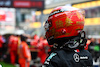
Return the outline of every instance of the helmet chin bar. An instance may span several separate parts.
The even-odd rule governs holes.
[[[62,46],[59,48],[64,48],[62,47],[67,46],[69,48],[74,49],[78,48],[83,47],[86,45],[87,40],[85,38],[85,33],[86,32],[83,31],[79,32],[79,35],[71,39]]]

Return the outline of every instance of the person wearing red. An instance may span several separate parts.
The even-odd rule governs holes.
[[[32,39],[30,43],[31,47],[30,47],[32,59],[33,60],[37,59],[37,55],[39,50],[37,47],[39,38],[37,34],[35,34]]]
[[[20,67],[30,67],[31,55],[28,45],[26,42],[26,37],[22,35],[21,36],[21,42],[18,48],[19,48],[19,54],[18,55],[19,59],[18,60]]]
[[[41,36],[39,40],[38,46],[38,50],[39,48],[40,50],[38,53],[38,57],[40,57],[42,65],[43,63],[44,65],[44,60],[45,62],[47,55],[48,57],[48,50],[49,46],[47,40],[43,38],[45,37]]]
[[[39,38],[37,34],[35,34],[33,38],[35,39],[33,40],[37,40],[38,42]]]
[[[31,46],[36,47],[37,47],[37,42],[38,44],[39,37],[35,34],[33,38],[30,43]]]
[[[18,43],[18,37],[14,36],[10,36],[9,40],[9,44],[8,45],[10,54],[11,64],[15,64],[15,63],[17,56]]]
[[[90,39],[87,39],[87,42],[85,48],[84,46],[85,50],[88,50],[88,46],[90,45],[91,41]]]
[[[3,45],[2,45],[5,41],[4,37],[1,35],[0,36],[0,47],[1,49]]]

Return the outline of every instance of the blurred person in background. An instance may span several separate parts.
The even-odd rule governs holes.
[[[32,39],[30,43],[30,45],[32,49],[31,53],[32,57],[33,62],[35,60],[36,60],[38,52],[37,43],[38,45],[39,36],[36,34],[35,34]]]
[[[43,37],[45,36],[40,36],[39,42],[38,45],[38,49],[40,49],[39,53],[38,51],[38,56],[41,60],[41,63],[44,64],[44,60],[45,62],[47,55],[48,57],[48,50],[49,46],[47,40]]]
[[[90,45],[91,41],[88,37],[87,39],[86,46],[84,47],[86,51],[87,49],[88,51],[88,46]]]
[[[17,51],[18,47],[18,37],[17,37],[13,35],[11,35],[9,39],[8,46],[8,50],[10,54],[11,65],[12,63],[14,65],[15,64],[17,59],[16,60],[17,56],[17,53],[18,49]]]
[[[3,52],[4,42],[5,44],[6,40],[3,35],[0,35],[0,60],[2,58]]]
[[[99,43],[95,44],[94,49],[94,61],[97,62],[100,56],[100,39],[96,39],[99,41],[97,42]],[[99,62],[100,62],[100,61],[99,60]]]
[[[32,67],[40,67],[41,66],[40,59],[39,57],[38,59],[38,53],[40,50],[39,51],[37,44],[38,46],[39,37],[36,33],[32,38],[31,42],[30,43],[30,47],[31,55],[33,63],[31,66]]]
[[[84,47],[86,44],[85,32],[83,30],[85,21],[83,20],[85,20],[84,11],[80,10],[76,8],[72,7],[61,6],[61,7],[54,8],[51,13],[50,13],[48,18],[44,26],[46,31],[46,34],[45,35],[49,44],[49,45],[53,45],[53,49],[54,48],[50,55],[51,56],[48,56],[44,63],[43,67],[93,67],[93,63],[91,54],[86,50],[85,51]]]
[[[89,39],[91,40],[91,41],[88,47],[88,51],[91,53],[93,58],[95,57],[94,47],[96,44],[96,39],[94,38]]]
[[[23,35],[20,36],[21,42],[18,48],[19,49],[18,52],[19,50],[18,55],[18,60],[20,67],[30,67],[31,55],[28,45],[26,42],[27,37]]]

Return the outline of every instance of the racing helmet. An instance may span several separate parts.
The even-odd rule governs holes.
[[[49,16],[46,22],[45,23],[44,27],[46,32],[45,35],[50,46],[51,45],[52,45],[56,39],[64,38],[68,38],[76,36],[80,33],[79,32],[83,30],[85,21],[85,15],[84,17],[85,12],[84,11],[73,7],[61,6],[60,7],[54,8],[49,15]]]

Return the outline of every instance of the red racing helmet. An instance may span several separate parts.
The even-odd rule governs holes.
[[[84,22],[85,18],[85,15],[84,17],[85,12],[82,10],[76,9],[78,8],[63,6],[59,6],[61,7],[58,7],[52,10],[52,12],[50,13],[48,18],[44,26],[44,27],[46,31],[45,35],[48,41],[48,42],[50,45],[54,43],[53,41],[56,39],[61,38],[66,38],[64,37],[68,38],[71,37],[76,36],[80,33],[79,32],[83,30],[85,21]]]

